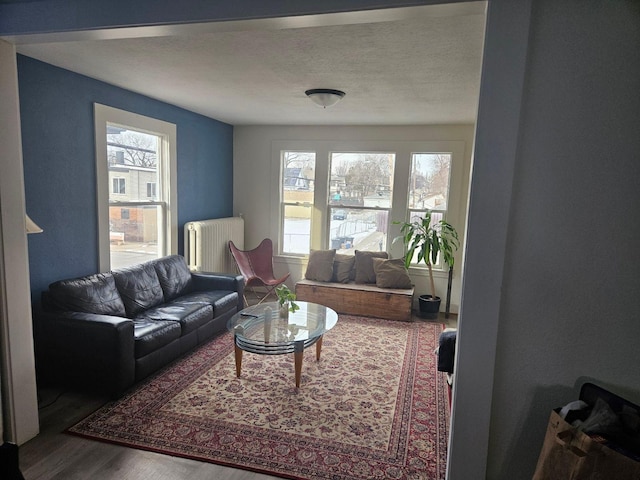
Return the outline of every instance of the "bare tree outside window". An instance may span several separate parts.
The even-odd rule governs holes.
[[[395,162],[395,154],[378,152],[336,152],[331,154],[329,209],[329,236],[330,248],[338,249],[342,254],[353,254],[356,250],[385,251],[387,242],[387,231],[392,198],[393,175]]]
[[[412,158],[411,173],[409,181],[409,193],[408,197],[409,217],[410,222],[416,221],[424,217],[427,210],[431,211],[431,224],[435,226],[441,220],[445,218],[447,210],[449,194],[452,155],[448,153],[413,153]],[[440,268],[442,264],[441,258],[437,260],[436,267]],[[411,263],[417,263],[417,251]]]
[[[112,127],[107,131],[107,148],[109,165],[115,165],[117,164],[156,168],[158,157],[157,153],[158,147],[158,137],[141,132]]]
[[[409,189],[408,205],[410,209],[423,210],[446,210],[449,192],[449,182],[451,167],[451,154],[447,153],[414,153],[412,156],[412,166]]]

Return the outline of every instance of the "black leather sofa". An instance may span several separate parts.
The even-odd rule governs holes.
[[[64,385],[102,391],[117,397],[134,384],[225,329],[227,320],[243,307],[243,276],[209,273],[192,273],[182,256],[172,255],[131,267],[74,279],[57,281],[42,293],[42,306],[34,311],[34,341],[38,382],[42,384]]]

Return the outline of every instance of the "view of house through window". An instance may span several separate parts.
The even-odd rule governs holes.
[[[111,268],[117,268],[142,262],[162,255],[159,239],[163,239],[165,226],[165,203],[158,193],[162,191],[161,185],[162,177],[160,170],[162,163],[160,159],[162,137],[128,127],[107,122],[106,136],[109,183],[112,187],[109,191],[109,228]]]
[[[387,247],[387,234],[392,203],[392,194],[395,153],[345,153],[333,152],[330,159],[330,170],[328,208],[329,216],[329,248],[335,248],[340,254],[354,254],[355,250],[385,251]]]
[[[311,224],[314,199],[315,171],[315,152],[282,151],[281,212],[282,220],[282,252],[293,254],[306,254],[310,253]]]

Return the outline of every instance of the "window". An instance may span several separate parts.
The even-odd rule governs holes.
[[[102,271],[139,263],[146,260],[177,252],[176,191],[176,171],[175,164],[176,132],[175,125],[128,112],[96,104],[95,108],[97,177],[100,266]]]
[[[126,192],[125,183],[125,179],[123,178],[113,178],[112,181],[112,193],[115,194],[120,194],[124,195]]]
[[[355,250],[386,251],[395,259],[403,255],[403,244],[392,241],[400,232],[400,226],[395,224],[423,214],[428,209],[434,210],[433,220],[444,218],[463,234],[463,222],[466,214],[465,197],[465,143],[460,141],[386,141],[279,140],[272,142],[272,165],[270,181],[279,187],[270,190],[269,217],[278,220],[270,222],[270,235],[274,242],[274,251],[288,267],[304,262],[302,258],[311,251],[334,248],[341,254],[354,254]],[[421,265],[416,265],[412,273],[418,277],[425,275]],[[255,206],[257,212],[266,212],[267,206]]]
[[[353,254],[355,250],[386,251],[389,216],[392,206],[395,157],[395,153],[373,153],[369,152],[339,153],[330,154],[330,171],[328,205],[329,229],[328,233],[330,248],[334,248],[345,254]]]
[[[281,151],[281,193],[282,243],[281,252],[289,254],[308,254],[310,250],[312,211],[314,200],[315,170],[315,152]]]
[[[427,209],[432,211],[431,223],[434,224],[445,218],[448,206],[452,157],[451,153],[413,153],[411,157],[411,169],[408,194],[408,206],[409,220],[413,221],[424,216]],[[441,266],[439,260],[436,266]]]

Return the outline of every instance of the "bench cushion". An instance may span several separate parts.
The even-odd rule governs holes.
[[[333,274],[333,265],[336,249],[332,249],[330,250],[312,250],[310,253],[305,274],[305,278],[312,280],[328,282],[332,280]]]
[[[355,256],[353,255],[336,254],[333,263],[333,275],[331,280],[332,282],[345,283],[355,279]]]
[[[398,288],[402,289],[411,288],[412,283],[405,265],[404,259],[390,259],[372,258],[376,279],[376,286],[382,288]]]
[[[387,259],[388,255],[387,252],[379,252],[363,251],[355,250],[355,282],[359,284],[365,284],[376,283],[376,279],[373,264],[373,258],[380,258]]]

